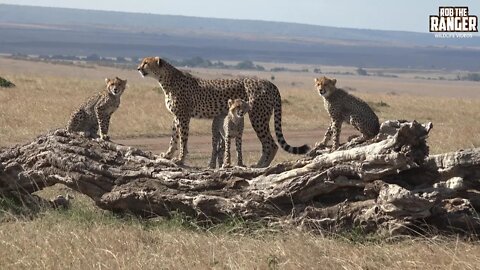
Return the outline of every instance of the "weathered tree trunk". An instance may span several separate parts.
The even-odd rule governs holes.
[[[406,233],[427,228],[469,233],[475,233],[480,224],[476,211],[480,206],[480,148],[428,157],[427,135],[433,126],[429,123],[422,125],[416,122],[387,121],[382,125],[380,134],[374,139],[361,145],[344,145],[337,151],[330,153],[325,150],[313,150],[307,158],[293,162],[286,162],[266,169],[236,168],[225,170],[214,170],[179,167],[171,162],[144,151],[110,142],[91,140],[59,130],[40,136],[31,143],[0,151],[0,193],[4,196],[18,196],[26,195],[58,183],[65,185],[92,198],[100,208],[117,212],[128,211],[145,217],[168,216],[175,212],[180,212],[198,219],[216,222],[235,216],[251,220],[263,220],[314,229],[338,230],[359,227],[369,232]]]

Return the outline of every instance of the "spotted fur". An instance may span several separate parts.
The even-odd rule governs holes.
[[[244,166],[242,154],[242,138],[244,127],[244,116],[250,109],[248,103],[240,99],[230,100],[228,102],[229,110],[227,114],[222,114],[214,118],[212,125],[212,156],[209,164],[210,168],[215,168],[218,159],[219,167],[230,167],[230,139],[235,138],[237,154],[237,166]]]
[[[262,155],[257,164],[258,167],[266,167],[273,161],[278,148],[270,133],[269,122],[272,112],[275,111],[275,130],[280,146],[288,152],[296,154],[306,153],[310,148],[306,145],[299,147],[292,147],[285,142],[281,127],[281,98],[277,87],[272,83],[266,80],[251,78],[206,80],[187,75],[159,57],[146,57],[137,68],[142,76],[151,76],[158,81],[165,94],[165,101],[167,109],[173,114],[174,118],[172,128],[172,135],[169,148],[162,156],[171,159],[177,149],[177,144],[180,139],[180,151],[176,162],[183,163],[188,151],[187,147],[190,118],[214,118],[219,115],[224,114],[228,111],[227,100],[232,99],[242,99],[248,102],[251,108],[249,115],[252,126],[262,144]]]
[[[324,139],[320,142],[316,144],[317,147],[326,145],[333,135],[333,141],[332,150],[336,150],[339,146],[339,140],[341,128],[343,122],[349,123],[362,134],[360,137],[356,137],[354,140],[359,143],[372,138],[378,134],[380,128],[378,117],[366,102],[348,93],[344,90],[336,87],[336,79],[330,79],[326,77],[315,78],[315,84],[317,89],[324,100],[324,105],[331,119],[331,123],[324,136]]]
[[[111,115],[116,111],[120,104],[120,98],[125,89],[127,81],[117,77],[114,79],[105,79],[106,87],[103,91],[91,97],[76,110],[74,111],[67,124],[67,131],[72,132],[79,132],[84,134],[89,137],[96,137],[99,129],[100,131],[100,139],[109,140],[108,132]]]

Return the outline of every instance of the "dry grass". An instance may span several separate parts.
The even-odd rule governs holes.
[[[14,75],[8,78],[16,83],[16,89],[0,89],[0,145],[5,146],[29,140],[42,133],[65,125],[72,111],[88,97],[104,87],[102,80],[34,76]],[[359,91],[353,93],[374,104],[384,102],[389,106],[376,107],[380,119],[415,119],[421,122],[431,121],[435,124],[430,140],[432,153],[436,153],[480,145],[478,115],[480,115],[480,98],[463,99],[454,97],[420,96],[399,93],[395,95],[383,93],[370,93]],[[117,112],[113,115],[110,133],[113,138],[169,136],[172,116],[165,108],[162,95],[155,86],[155,81],[131,82],[122,99],[122,103]],[[283,86],[280,80],[279,85],[282,93],[284,130],[288,139],[288,131],[317,131],[318,136],[305,142],[311,144],[320,139],[329,122],[328,116],[323,107],[323,102],[310,85],[299,87]],[[210,134],[210,120],[192,120],[191,134]],[[251,126],[247,123],[246,132],[252,132]]]
[[[133,218],[118,218],[95,208],[92,202],[77,195],[73,209],[66,211],[46,211],[31,219],[0,211],[0,269],[251,269],[480,269],[480,245],[476,242],[445,239],[415,238],[391,242],[358,234],[333,237],[326,237],[291,231],[285,232],[272,232],[262,227],[252,232],[243,228],[249,226],[239,221],[209,230],[199,229],[181,218],[168,221],[140,221]],[[85,69],[0,59],[0,73],[16,84],[16,89],[0,89],[0,147],[27,141],[47,130],[64,126],[72,110],[90,95],[103,87],[103,77],[116,75],[129,80],[129,86],[124,95],[121,106],[112,118],[111,133],[113,138],[169,135],[171,116],[165,109],[162,95],[154,90],[154,80],[141,80],[135,72],[105,68]],[[435,124],[429,140],[433,154],[480,145],[480,124],[477,119],[480,114],[480,94],[477,84],[462,82],[438,82],[406,79],[364,78],[352,76],[338,76],[339,84],[356,88],[355,94],[374,104],[381,119],[416,119],[421,122],[431,121]],[[318,134],[304,141],[311,144],[321,137],[329,121],[321,99],[315,92],[312,85],[313,74],[275,73],[275,82],[281,90],[283,101],[284,129],[287,139],[295,141],[288,131],[302,131]],[[191,134],[210,134],[210,120],[193,120]],[[190,162],[195,165],[206,166],[208,154],[196,152],[191,144]],[[258,157],[260,144],[253,142],[256,146],[244,152],[247,163],[254,163]],[[195,74],[213,78],[230,71],[194,70]],[[296,158],[279,150],[276,162]],[[255,75],[270,79],[271,74],[266,72]],[[248,123],[246,132],[252,132]],[[253,75],[250,71],[242,75]],[[296,144],[306,138],[297,139]]]
[[[326,237],[291,231],[268,230],[264,227],[252,233],[245,233],[244,229],[247,225],[240,222],[227,224],[208,230],[196,228],[180,218],[175,218],[171,220],[141,221],[134,218],[119,218],[85,205],[76,203],[70,211],[47,211],[33,221],[21,219],[14,222],[0,222],[0,269],[212,269],[449,269],[478,269],[480,265],[480,245],[475,242],[469,242],[453,239],[406,238],[401,240],[390,240],[350,234]]]

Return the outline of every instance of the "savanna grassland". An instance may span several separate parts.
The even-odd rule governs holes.
[[[384,238],[353,231],[338,235],[309,234],[297,231],[287,231],[234,219],[227,223],[211,228],[203,228],[185,217],[177,216],[170,220],[157,219],[145,221],[132,217],[119,217],[96,208],[90,200],[76,193],[72,208],[64,211],[45,210],[32,214],[5,200],[0,200],[0,269],[242,269],[480,269],[480,246],[476,239],[462,240],[450,237],[430,237]],[[171,117],[164,107],[163,96],[153,79],[142,79],[135,70],[123,70],[104,67],[79,67],[38,63],[0,58],[0,75],[14,82],[18,87],[0,90],[0,146],[6,147],[19,143],[25,143],[41,133],[64,126],[72,110],[86,98],[104,87],[104,77],[119,76],[129,82],[120,107],[112,118],[110,134],[113,140],[159,152],[167,148]],[[480,146],[480,83],[415,79],[415,76],[429,76],[417,71],[397,73],[398,78],[344,75],[335,75],[339,86],[368,101],[382,120],[401,119],[433,122],[434,128],[428,141],[432,154]],[[193,69],[193,75],[209,78],[253,75],[273,80],[281,91],[283,103],[283,125],[286,138],[291,144],[312,144],[321,139],[329,121],[321,99],[313,88],[314,73],[284,72],[265,72]],[[190,129],[191,138],[189,142],[190,158],[186,161],[189,165],[206,166],[210,153],[210,120],[193,120]],[[249,124],[246,124],[245,148],[247,165],[253,163],[259,158],[260,146]],[[48,199],[60,193],[72,192],[63,187],[53,187],[39,193]],[[280,151],[273,163],[297,157]],[[345,71],[345,67],[322,67],[322,72]],[[344,126],[344,135],[354,133],[352,127]]]

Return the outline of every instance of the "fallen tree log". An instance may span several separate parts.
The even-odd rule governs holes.
[[[250,168],[237,168],[216,170],[182,167],[145,151],[105,141],[89,140],[79,135],[57,130],[38,137],[30,143],[0,151],[0,193],[4,196],[25,196],[54,184],[62,184],[91,197],[100,208],[116,212],[128,212],[146,217],[167,216],[179,212],[199,220],[215,223],[235,216],[248,220],[263,220],[317,230],[322,229],[334,231],[352,228],[362,228],[365,232],[408,233],[415,231],[437,229],[471,234],[476,232],[480,224],[476,211],[480,206],[480,148],[429,156],[426,139],[432,127],[431,123],[424,124],[402,121],[388,121],[382,124],[380,134],[374,139],[361,145],[344,145],[337,151],[331,153],[327,150],[315,149],[306,158],[262,169]]]

